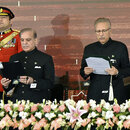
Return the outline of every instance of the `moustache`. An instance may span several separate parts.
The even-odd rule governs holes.
[[[29,46],[22,46],[23,48],[27,48]]]
[[[103,40],[105,39],[105,37],[101,37],[98,39]]]

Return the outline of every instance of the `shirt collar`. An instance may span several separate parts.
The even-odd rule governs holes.
[[[34,49],[31,51],[29,52],[25,52],[24,50],[25,55],[30,56],[36,52],[37,50],[36,46],[35,49]]]
[[[98,40],[97,44],[101,47],[106,47],[110,45],[112,41],[112,39],[110,37],[109,39],[105,44],[101,44]]]

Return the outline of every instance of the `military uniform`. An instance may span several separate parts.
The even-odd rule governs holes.
[[[14,103],[16,100],[16,99],[20,100],[25,99],[23,100],[28,100],[32,101],[36,103],[42,102],[42,99],[50,99],[50,89],[53,88],[54,76],[54,66],[53,61],[51,56],[44,53],[40,51],[35,48],[33,51],[29,52],[25,52],[23,51],[19,53],[12,56],[11,55],[10,62],[21,62],[23,66],[25,71],[25,75],[28,76],[33,77],[35,83],[31,84],[32,85],[27,85],[20,83],[17,86],[15,90],[13,95],[12,95],[11,99]]]
[[[118,41],[115,41],[110,38],[108,42],[104,44],[102,44],[99,42],[92,43],[85,47],[80,72],[81,76],[85,79],[90,76],[90,87],[88,88],[88,92],[87,101],[89,101],[91,99],[96,100],[97,103],[100,103],[100,100],[103,99],[108,102],[109,91],[110,81],[110,75],[100,75],[92,73],[89,75],[85,75],[84,71],[84,67],[88,66],[87,65],[85,59],[88,57],[94,56],[98,56],[109,57],[112,65],[113,66],[118,69],[119,72],[118,75],[114,76],[112,76],[112,81],[114,96],[118,101],[119,104],[124,103],[126,99],[126,95],[125,88],[123,82],[123,78],[129,76],[130,74],[130,65],[129,60],[127,47],[122,43]]]
[[[19,32],[15,30],[9,29],[3,32],[0,32],[1,33],[0,38],[0,62],[8,62],[11,55],[13,55],[21,51],[22,51],[20,39],[19,34]],[[0,91],[3,91],[3,89],[4,88],[0,87]]]
[[[5,30],[1,30],[0,33],[0,62],[8,62],[11,55],[13,55],[21,51],[22,51],[22,49],[19,35],[19,31],[11,29],[12,28],[9,28]],[[0,16],[9,16],[10,19],[14,18],[14,15],[11,10],[5,7],[0,7]],[[0,82],[0,99],[3,91],[3,88]],[[0,74],[0,79],[1,81],[2,77]]]
[[[22,50],[21,45],[19,34],[19,31],[14,30],[10,29],[6,30],[8,31],[0,32],[1,33],[0,38],[0,61],[4,62],[8,62],[11,55],[15,54],[21,51]]]

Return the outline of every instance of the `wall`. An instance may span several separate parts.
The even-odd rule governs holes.
[[[26,27],[32,27],[38,32],[39,44],[38,48],[43,51],[52,55],[55,63],[56,75],[56,82],[62,82],[63,85],[66,85],[68,80],[69,80],[69,86],[73,88],[80,87],[80,81],[83,79],[79,75],[80,63],[83,51],[84,46],[92,42],[96,41],[96,38],[93,26],[95,19],[99,17],[107,17],[111,19],[112,25],[112,38],[116,40],[120,40],[126,44],[129,50],[129,56],[130,54],[130,14],[129,16],[130,8],[130,4],[129,0],[35,0],[37,1],[31,0],[23,0],[19,1],[15,0],[0,0],[0,5],[9,7],[16,15],[15,19],[13,21],[13,28],[21,30],[19,29]],[[60,22],[56,23],[56,29],[66,29],[62,33],[58,33],[54,34],[54,31],[53,31],[55,23],[51,23],[58,14],[67,14],[65,19],[69,18],[68,22],[66,22],[62,25],[61,25],[63,21],[60,17]],[[64,80],[65,75],[69,75],[69,79],[65,79]],[[59,35],[56,39],[55,36],[56,35]],[[69,32],[66,35],[66,30]]]

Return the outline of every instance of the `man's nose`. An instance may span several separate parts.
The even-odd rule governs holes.
[[[26,40],[23,40],[22,42],[23,44],[27,44]]]
[[[100,35],[102,36],[104,34],[101,30],[99,34]]]

